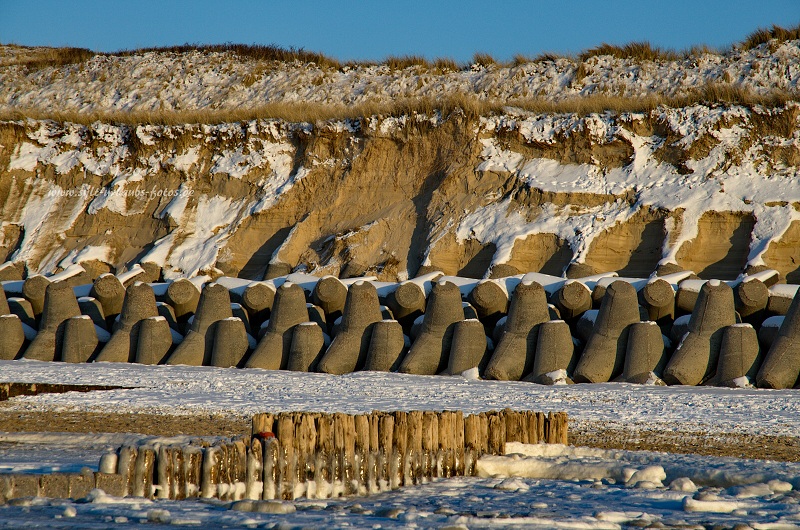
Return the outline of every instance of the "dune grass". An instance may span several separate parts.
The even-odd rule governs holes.
[[[315,122],[345,119],[358,119],[376,116],[386,117],[418,114],[428,116],[438,113],[445,117],[457,112],[469,118],[501,114],[513,109],[537,113],[572,113],[580,115],[608,112],[618,113],[631,112],[647,112],[662,106],[675,108],[698,104],[720,104],[749,106],[780,107],[791,101],[800,101],[800,94],[781,91],[759,94],[735,85],[716,83],[709,83],[682,96],[672,97],[657,95],[634,97],[604,94],[570,98],[558,101],[536,98],[500,101],[479,99],[471,95],[458,93],[444,98],[423,97],[396,100],[389,102],[372,102],[349,106],[318,103],[277,102],[252,108],[183,110],[179,111],[139,111],[127,112],[105,111],[86,112],[70,111],[57,112],[35,109],[21,109],[0,111],[0,120],[9,121],[27,119],[50,119],[55,121],[88,124],[99,122],[135,125],[144,124],[173,125],[195,123],[209,124],[238,122],[259,119],[279,119],[291,122]]]
[[[654,46],[645,41],[620,45],[604,43],[572,57],[547,53],[532,58],[520,53],[507,62],[499,61],[489,54],[481,52],[475,54],[469,64],[460,64],[449,58],[428,59],[419,55],[390,56],[379,62],[369,61],[352,61],[344,62],[325,54],[292,47],[286,48],[272,44],[268,45],[227,43],[223,44],[187,44],[171,46],[139,48],[108,53],[73,47],[57,48],[38,47],[34,48],[19,46],[35,52],[30,56],[24,56],[15,63],[33,69],[81,63],[96,56],[130,56],[151,52],[181,54],[190,52],[213,53],[231,53],[241,58],[257,61],[265,61],[313,63],[322,68],[340,70],[346,67],[354,68],[361,66],[386,65],[393,70],[417,67],[440,72],[464,70],[474,65],[512,67],[532,62],[554,61],[560,58],[570,58],[579,64],[595,56],[610,55],[617,58],[644,61],[669,61],[698,56],[705,53],[720,53],[704,45],[696,46],[684,51],[675,51]],[[732,47],[746,51],[769,41],[779,43],[800,38],[800,24],[787,28],[775,25],[770,28],[760,28]]]

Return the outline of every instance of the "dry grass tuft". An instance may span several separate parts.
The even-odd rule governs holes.
[[[30,48],[24,47],[34,52],[28,56],[24,56],[18,61],[14,63],[32,70],[36,70],[47,67],[56,67],[80,63],[88,60],[95,56],[95,52],[85,48],[65,47],[60,48],[42,47]]]
[[[412,67],[421,67],[429,70],[431,66],[428,60],[421,56],[413,55],[406,55],[404,56],[390,56],[385,59],[384,64],[388,66],[392,70],[401,70]]]
[[[488,67],[499,64],[498,63],[491,54],[481,52],[475,53],[472,60],[472,64],[480,65],[484,67]]]
[[[739,46],[741,50],[748,50],[775,39],[779,43],[791,40],[796,40],[800,39],[800,24],[793,27],[785,28],[775,25],[770,28],[761,28],[750,34]]]
[[[461,70],[462,68],[456,61],[450,58],[436,58],[433,63],[433,68],[443,73],[448,72],[456,72]]]
[[[649,42],[644,41],[640,42],[634,42],[621,46],[605,43],[584,52],[579,55],[579,59],[583,62],[592,57],[604,55],[609,55],[619,59],[631,59],[643,61],[672,61],[680,59],[680,55],[673,51],[651,46]]]

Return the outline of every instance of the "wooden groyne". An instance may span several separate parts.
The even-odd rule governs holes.
[[[122,480],[127,495],[169,499],[200,497],[225,500],[319,498],[369,494],[427,482],[437,478],[475,475],[475,463],[483,454],[503,454],[505,442],[540,443],[567,443],[567,414],[562,412],[547,413],[506,409],[465,416],[461,411],[404,411],[361,414],[295,412],[256,414],[253,419],[251,435],[222,439],[212,443],[200,439],[184,444],[125,446],[101,459],[101,471],[115,468]]]

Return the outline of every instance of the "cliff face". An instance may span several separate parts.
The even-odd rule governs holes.
[[[632,276],[649,274],[661,263],[676,263],[705,277],[734,278],[749,264],[776,268],[791,281],[800,279],[800,104],[776,109],[696,106],[637,114],[541,115],[522,113],[473,119],[459,114],[297,124],[267,120],[217,125],[123,126],[96,123],[90,126],[34,120],[0,123],[0,258],[25,263],[30,271],[50,272],[73,263],[97,260],[117,269],[142,260],[164,265],[166,277],[226,274],[260,279],[271,261],[318,274],[354,275],[366,272],[391,281],[414,275],[421,266],[481,278],[492,265],[508,264],[520,270],[561,274],[571,262]]]

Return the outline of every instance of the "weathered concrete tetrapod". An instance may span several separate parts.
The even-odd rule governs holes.
[[[106,273],[97,278],[90,291],[90,295],[98,300],[102,304],[104,316],[108,318],[114,317],[121,313],[126,291],[123,285],[117,277],[110,273]]]
[[[754,381],[758,372],[761,359],[759,345],[756,330],[749,324],[735,324],[724,328],[717,370],[715,377],[715,383],[719,386],[743,386],[742,378],[746,377],[750,381]]]
[[[246,361],[245,366],[249,368],[258,368],[274,370],[285,369],[288,364],[288,359],[291,346],[292,334],[292,328],[298,324],[309,321],[304,291],[300,286],[288,281],[280,286],[277,290],[268,325],[265,333],[254,350]]]
[[[503,380],[519,380],[533,369],[536,352],[539,325],[550,320],[545,291],[540,284],[530,281],[524,281],[518,284],[513,294],[508,316],[502,336],[485,370],[485,376],[492,379]]]
[[[214,330],[213,332],[214,336],[210,363],[211,366],[223,367],[235,367],[239,366],[247,352],[248,348],[248,342],[246,330],[244,324],[240,318],[236,317],[228,317],[218,321],[213,324]]]
[[[553,303],[558,309],[562,317],[566,320],[572,320],[577,318],[592,307],[592,302],[591,291],[583,283],[573,280],[569,280],[563,284],[553,297]]]
[[[450,282],[438,281],[433,286],[424,316],[421,331],[403,360],[399,372],[423,375],[434,375],[446,369],[449,357],[455,323],[464,319],[464,315],[459,287]]]
[[[39,317],[43,311],[46,289],[52,282],[42,275],[36,274],[27,278],[23,284],[22,293],[25,299],[29,301],[33,310],[35,316]]]
[[[9,297],[7,300],[10,313],[18,316],[23,323],[32,328],[37,328],[35,314],[29,301],[22,297]]]
[[[89,316],[95,324],[105,330],[109,329],[108,328],[102,305],[98,300],[89,296],[77,298],[81,314]]]
[[[497,281],[491,280],[481,280],[472,290],[468,296],[469,302],[475,307],[478,317],[482,320],[490,319],[496,320],[500,318],[507,312],[509,304],[508,295],[503,287]]]
[[[0,360],[13,360],[21,353],[25,340],[25,336],[21,320],[16,314],[4,314],[0,316]]]
[[[242,294],[242,303],[248,312],[254,326],[258,326],[268,318],[274,302],[276,291],[273,285],[267,283],[259,282],[248,285]]]
[[[632,324],[640,321],[639,309],[636,290],[631,284],[623,281],[616,281],[609,286],[601,303],[592,333],[588,340],[574,373],[575,382],[608,382],[623,373],[629,329]]]
[[[287,365],[287,369],[292,371],[309,372],[315,369],[325,345],[325,339],[323,331],[317,322],[304,322],[294,326],[292,333],[292,339],[288,361]]]
[[[172,344],[172,333],[166,319],[162,316],[155,316],[141,320],[138,325],[138,336],[136,353],[134,362],[141,364],[155,365],[163,362]]]
[[[80,315],[80,310],[71,286],[62,282],[48,284],[46,291],[40,327],[37,335],[27,348],[24,354],[24,358],[29,359],[48,361],[60,360],[64,324],[68,319]]]
[[[458,375],[473,368],[484,369],[489,360],[488,356],[488,345],[483,324],[478,319],[468,319],[456,322],[453,334],[453,339],[446,373],[452,375]]]
[[[689,331],[685,334],[664,371],[663,380],[669,384],[698,385],[712,377],[716,369],[724,328],[736,323],[733,295],[732,289],[725,283],[718,280],[711,280],[704,283],[699,293],[696,304],[689,321]]]
[[[630,328],[624,366],[623,377],[625,382],[643,384],[651,380],[657,384],[660,379],[664,368],[668,360],[664,345],[664,341],[661,330],[655,321],[633,323]]]
[[[405,341],[402,326],[395,320],[383,320],[373,325],[366,361],[364,366],[364,370],[373,371],[382,371],[384,372],[396,370],[399,366],[405,352]]]
[[[756,278],[751,277],[744,280],[738,284],[734,290],[734,299],[736,311],[740,314],[741,318],[747,322],[760,324],[763,319],[764,315],[769,299],[769,289],[763,282]]]
[[[540,384],[554,384],[561,374],[567,376],[566,382],[572,381],[567,377],[572,373],[577,362],[574,345],[569,326],[562,320],[550,320],[539,325],[537,340],[536,354],[532,371],[524,380]]]
[[[62,361],[72,363],[84,363],[88,361],[96,351],[99,343],[94,323],[89,316],[83,315],[68,319],[64,326],[64,332],[62,350]]]
[[[332,322],[342,315],[346,301],[348,292],[347,288],[338,278],[329,275],[321,278],[314,287],[312,294],[312,299],[315,305],[320,306],[325,313],[327,321]]]
[[[169,284],[166,294],[166,301],[173,307],[176,318],[183,322],[188,319],[190,315],[196,311],[200,296],[200,290],[190,281],[182,278]]]
[[[212,325],[221,320],[232,317],[230,298],[228,291],[224,286],[214,283],[210,283],[203,288],[189,331],[182,341],[168,358],[165,364],[178,364],[198,366],[210,364],[213,347],[213,332]]]
[[[115,324],[111,338],[98,354],[95,360],[99,362],[133,362],[136,356],[138,333],[138,323],[144,319],[158,316],[154,292],[150,285],[142,282],[135,282],[126,289],[124,300],[119,318]]]
[[[800,296],[796,295],[793,300],[779,330],[778,335],[769,350],[756,378],[758,387],[779,389],[792,388],[797,382],[800,375]]]
[[[640,297],[649,316],[649,320],[659,324],[666,323],[671,323],[674,318],[675,308],[675,293],[670,283],[661,278],[653,278],[643,287],[640,293]]]
[[[341,327],[318,364],[317,371],[335,374],[341,374],[353,372],[363,367],[367,356],[373,324],[383,319],[381,312],[376,289],[371,283],[358,281],[349,288],[342,318]]]
[[[414,319],[425,311],[426,299],[425,293],[422,287],[415,282],[411,281],[405,281],[400,283],[397,287],[387,298],[387,303],[392,311],[395,318],[400,321],[409,320],[413,321]]]

